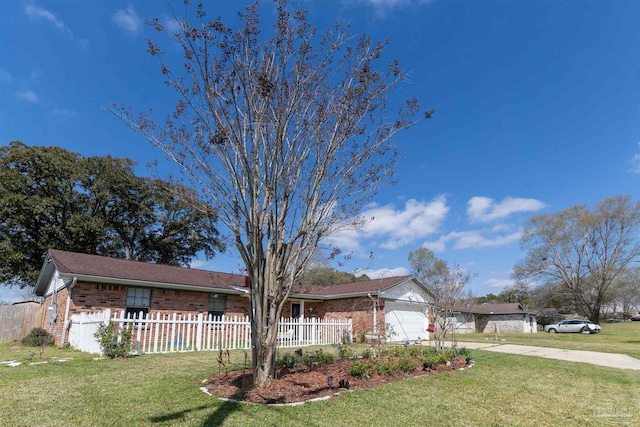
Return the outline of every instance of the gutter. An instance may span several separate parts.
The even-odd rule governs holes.
[[[211,292],[236,295],[240,295],[246,292],[236,285],[227,285],[232,289],[224,288],[218,288],[190,285],[184,285],[162,282],[154,282],[129,279],[121,279],[109,277],[86,275],[81,274],[73,276],[73,279],[85,282],[103,283],[113,285],[119,285],[168,289],[182,290],[202,292]],[[67,273],[59,273],[61,277],[72,277]]]
[[[64,321],[63,326],[61,342],[61,345],[64,346],[66,339],[66,334],[69,327],[69,313],[71,301],[72,290],[77,282],[77,277],[74,277],[71,283],[68,288],[67,300],[66,304]]]

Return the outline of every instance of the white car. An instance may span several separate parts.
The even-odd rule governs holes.
[[[546,325],[544,328],[545,331],[551,333],[599,333],[601,329],[600,325],[590,321],[577,319],[571,320],[565,320],[555,324]]]

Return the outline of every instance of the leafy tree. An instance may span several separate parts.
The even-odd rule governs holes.
[[[603,307],[610,302],[616,287],[616,281],[620,275],[632,262],[637,261],[640,255],[640,246],[637,238],[640,225],[640,203],[634,202],[627,196],[617,196],[600,201],[591,211],[584,205],[578,205],[554,214],[543,214],[532,217],[526,224],[521,243],[528,255],[515,267],[514,276],[525,277],[547,284],[561,284],[570,292],[577,310],[595,322],[599,322]]]
[[[421,248],[410,252],[408,258],[411,272],[432,288],[435,294],[433,306],[428,314],[430,323],[435,325],[434,338],[436,350],[442,351],[447,340],[453,339],[455,344],[455,333],[458,322],[453,322],[453,318],[463,305],[469,304],[472,300],[471,294],[467,287],[470,281],[475,277],[475,273],[468,273],[458,264],[450,268],[447,262],[437,258],[429,249]]]
[[[527,289],[516,285],[507,287],[497,295],[490,293],[484,296],[476,297],[475,300],[477,304],[490,303],[513,303],[517,302],[526,307],[530,305],[530,300]]]
[[[357,276],[353,273],[338,271],[330,267],[318,267],[306,270],[301,274],[300,281],[306,283],[314,285],[326,286],[370,280],[368,276],[364,274]]]
[[[419,106],[414,98],[403,103],[396,115],[388,114],[387,102],[395,87],[406,78],[395,59],[380,67],[385,43],[375,43],[365,35],[356,37],[338,23],[321,35],[308,21],[305,10],[291,12],[286,0],[279,0],[270,37],[262,35],[257,1],[240,14],[241,28],[235,31],[219,19],[207,22],[202,5],[198,5],[195,19],[184,19],[176,37],[184,52],[183,71],[174,71],[158,45],[149,41],[149,52],[159,58],[167,85],[175,89],[179,98],[173,115],[162,121],[155,121],[150,115],[134,116],[129,109],[114,107],[113,112],[134,130],[167,153],[192,179],[219,214],[222,222],[231,232],[250,279],[253,375],[256,386],[268,386],[274,373],[276,338],[279,318],[290,291],[320,240],[341,229],[361,227],[364,221],[358,214],[360,208],[383,186],[390,182],[395,167],[396,149],[390,140],[395,133],[412,125]],[[159,31],[165,30],[159,19],[149,22]]]
[[[223,249],[215,225],[216,213],[206,206],[199,206],[193,190],[177,184],[135,176],[133,169],[135,164],[132,160],[107,157],[85,157],[58,147],[31,147],[19,142],[13,142],[0,148],[0,281],[24,286],[34,284],[41,266],[43,254],[50,248],[185,266],[201,251],[208,257],[212,257],[216,250]]]

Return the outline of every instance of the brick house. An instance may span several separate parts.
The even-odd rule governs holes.
[[[483,304],[462,304],[456,305],[455,319],[450,320],[456,323],[455,329],[457,333],[489,333],[493,334],[498,333],[533,333],[537,332],[537,320],[535,311],[529,311],[524,309],[520,303],[487,303]]]
[[[127,316],[152,315],[158,313],[198,314],[202,313],[214,316],[248,316],[250,303],[245,276],[163,265],[49,249],[36,284],[35,294],[44,297],[45,313],[43,327],[52,332],[58,345],[64,344],[67,339],[71,316],[75,314],[93,312],[107,309],[124,310]],[[429,304],[433,302],[433,295],[429,288],[414,276],[399,276],[327,287],[296,284],[283,311],[283,317],[315,317],[323,319],[352,319],[354,338],[372,330],[375,316],[378,331],[389,329],[395,331],[392,340],[413,340],[426,337]]]

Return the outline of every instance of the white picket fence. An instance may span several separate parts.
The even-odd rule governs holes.
[[[127,327],[133,327],[133,351],[139,353],[162,353],[192,351],[210,351],[223,349],[251,349],[250,321],[248,317],[237,316],[229,317],[218,317],[206,316],[202,313],[195,315],[163,314],[157,313],[144,317],[141,312],[137,317],[133,316],[126,317],[124,311],[116,312],[111,317],[111,309],[102,312],[77,314],[72,316],[69,332],[69,342],[71,346],[80,350],[93,353],[102,352],[94,335],[100,324],[105,324],[110,321],[118,324],[118,330]],[[352,320],[305,318],[282,318],[279,324],[278,347],[298,347],[314,345],[326,345],[339,344],[347,340],[352,341]]]

